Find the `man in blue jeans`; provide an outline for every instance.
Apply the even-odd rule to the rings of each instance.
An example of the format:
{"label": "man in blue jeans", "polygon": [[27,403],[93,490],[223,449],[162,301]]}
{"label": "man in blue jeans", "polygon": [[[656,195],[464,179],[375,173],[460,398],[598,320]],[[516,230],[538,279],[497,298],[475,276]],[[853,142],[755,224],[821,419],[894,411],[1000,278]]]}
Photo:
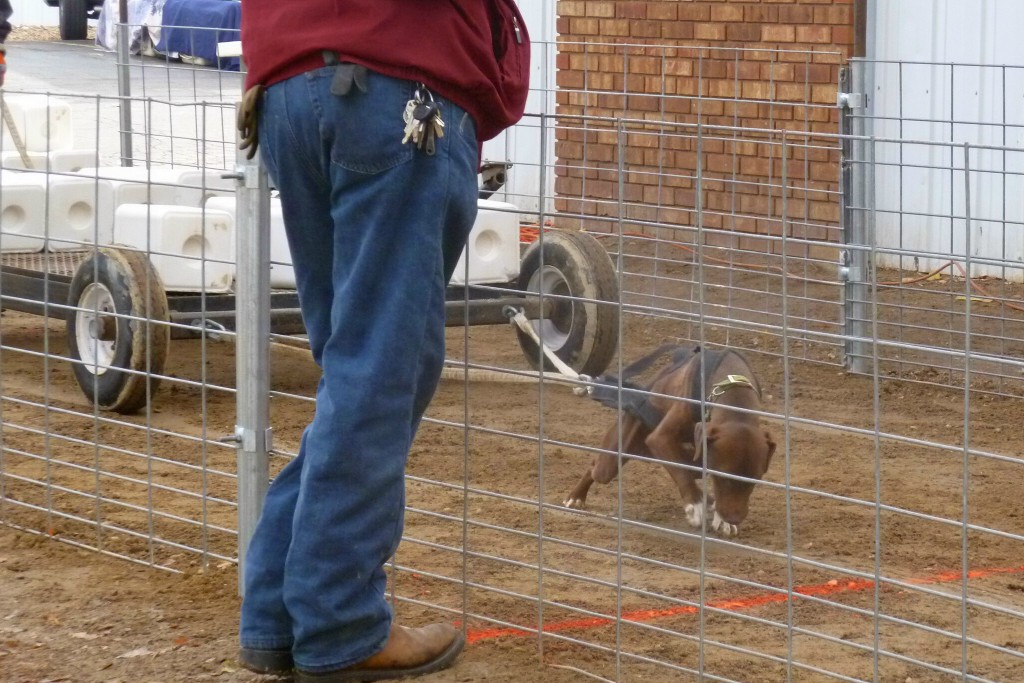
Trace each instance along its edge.
{"label": "man in blue jeans", "polygon": [[[415,431],[437,385],[444,360],[444,292],[475,219],[479,144],[521,118],[528,84],[529,42],[513,0],[245,0],[242,5],[242,36],[248,88],[240,124],[246,148],[259,147],[281,199],[303,316],[314,359],[322,369],[313,420],[304,433],[298,455],[273,481],[245,561],[240,663],[262,673],[293,673],[296,681],[369,681],[423,674],[449,666],[463,647],[462,633],[443,623],[413,630],[394,623],[385,595],[385,564],[395,551],[403,530],[405,462]],[[440,105],[436,134],[407,135],[409,102]]]}

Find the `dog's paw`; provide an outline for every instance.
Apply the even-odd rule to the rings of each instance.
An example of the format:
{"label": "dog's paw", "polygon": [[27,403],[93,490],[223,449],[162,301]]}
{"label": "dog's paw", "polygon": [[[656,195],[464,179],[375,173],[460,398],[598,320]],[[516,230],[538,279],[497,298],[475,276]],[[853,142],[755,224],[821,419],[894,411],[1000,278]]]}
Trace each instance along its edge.
{"label": "dog's paw", "polygon": [[703,525],[705,517],[705,508],[703,502],[700,502],[695,504],[687,504],[684,509],[686,519],[690,526],[696,528],[701,528]]}
{"label": "dog's paw", "polygon": [[581,498],[574,498],[570,497],[563,501],[563,506],[572,509],[576,509],[580,510],[584,509],[585,505],[585,499]]}
{"label": "dog's paw", "polygon": [[738,535],[738,525],[727,523],[716,510],[713,515],[712,524],[713,529],[726,537],[730,537]]}

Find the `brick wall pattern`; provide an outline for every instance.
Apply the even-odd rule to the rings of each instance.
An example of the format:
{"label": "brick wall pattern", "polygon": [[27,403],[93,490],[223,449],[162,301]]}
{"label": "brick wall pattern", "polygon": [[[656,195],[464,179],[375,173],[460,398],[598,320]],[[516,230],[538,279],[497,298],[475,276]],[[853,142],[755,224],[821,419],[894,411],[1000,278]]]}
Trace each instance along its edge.
{"label": "brick wall pattern", "polygon": [[840,69],[853,47],[853,0],[680,0],[649,2],[626,0],[559,0],[558,7],[557,103],[555,205],[559,222],[613,233],[624,220],[626,230],[652,234],[667,226],[679,240],[693,241],[698,207],[705,240],[775,254],[782,248],[783,207],[787,215],[786,234],[804,255],[811,243],[836,240],[840,212],[837,89]]}

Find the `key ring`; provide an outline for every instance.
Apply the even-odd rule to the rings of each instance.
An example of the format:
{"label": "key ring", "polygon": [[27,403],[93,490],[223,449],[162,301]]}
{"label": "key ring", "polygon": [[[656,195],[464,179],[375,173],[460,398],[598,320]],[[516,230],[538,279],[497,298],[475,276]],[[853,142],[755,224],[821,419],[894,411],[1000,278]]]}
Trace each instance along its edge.
{"label": "key ring", "polygon": [[418,101],[425,102],[423,93],[425,92],[430,102],[434,102],[434,98],[432,92],[422,83],[418,83],[414,95]]}

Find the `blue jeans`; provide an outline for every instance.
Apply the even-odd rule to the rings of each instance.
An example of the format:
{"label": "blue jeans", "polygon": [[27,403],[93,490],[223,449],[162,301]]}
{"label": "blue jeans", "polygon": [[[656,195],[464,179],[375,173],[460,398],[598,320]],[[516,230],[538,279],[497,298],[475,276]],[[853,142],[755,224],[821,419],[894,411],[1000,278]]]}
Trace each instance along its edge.
{"label": "blue jeans", "polygon": [[416,84],[371,73],[365,94],[356,88],[343,97],[329,92],[334,69],[325,66],[269,87],[262,106],[259,134],[261,152],[280,194],[302,312],[314,359],[322,369],[313,420],[303,434],[298,456],[273,480],[245,561],[240,640],[243,648],[291,649],[296,667],[315,673],[347,667],[380,651],[387,641],[392,615],[385,597],[386,577],[383,566],[395,551],[403,531],[406,458],[417,427],[437,385],[444,358],[444,292],[476,216],[478,151],[473,120],[459,107],[439,97],[446,126],[433,156],[401,142],[404,126],[402,114]]}

